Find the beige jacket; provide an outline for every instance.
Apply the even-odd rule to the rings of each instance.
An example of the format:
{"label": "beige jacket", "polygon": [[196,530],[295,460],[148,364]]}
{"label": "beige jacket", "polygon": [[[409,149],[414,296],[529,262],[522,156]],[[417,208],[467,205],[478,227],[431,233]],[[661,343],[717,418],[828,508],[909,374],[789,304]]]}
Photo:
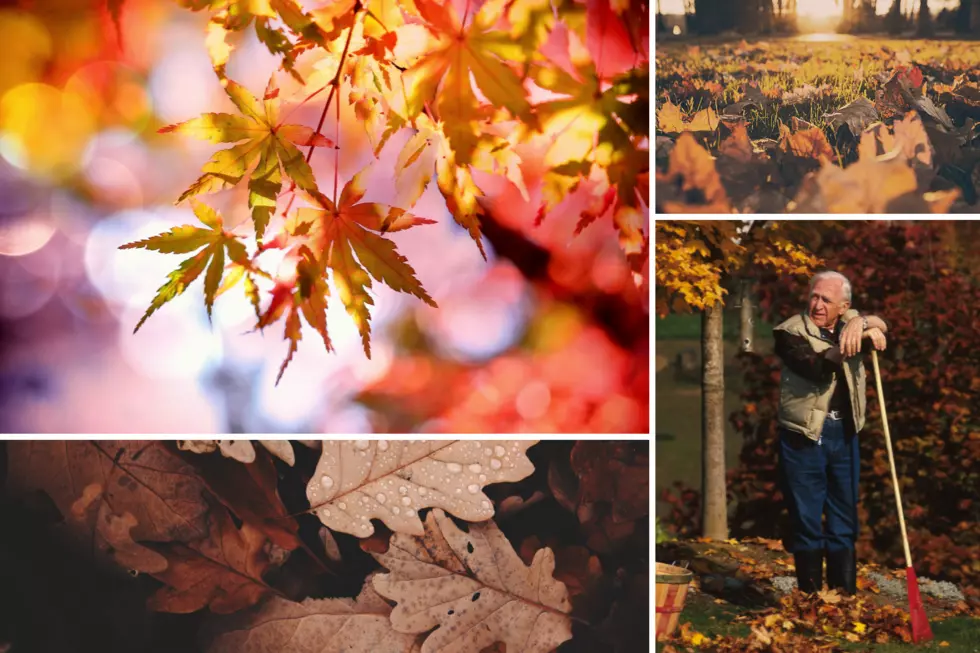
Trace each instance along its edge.
{"label": "beige jacket", "polygon": [[[796,374],[784,364],[781,372],[778,422],[780,426],[803,434],[813,440],[819,439],[836,385],[841,380],[836,373],[829,383],[818,383]],[[866,379],[863,357],[859,355],[843,360],[844,381],[848,384],[855,428],[858,433],[866,423]],[[808,315],[804,313],[793,316],[775,328],[806,339],[815,352],[820,353],[832,347],[832,343],[821,338],[819,329]],[[858,311],[850,309],[841,316],[843,323],[859,315]]]}

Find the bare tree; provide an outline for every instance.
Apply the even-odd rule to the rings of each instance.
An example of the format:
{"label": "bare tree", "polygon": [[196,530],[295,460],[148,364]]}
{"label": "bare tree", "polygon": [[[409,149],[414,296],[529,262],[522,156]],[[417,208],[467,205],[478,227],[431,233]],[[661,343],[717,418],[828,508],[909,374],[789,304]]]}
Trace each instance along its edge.
{"label": "bare tree", "polygon": [[920,0],[920,7],[918,15],[917,36],[924,37],[929,37],[934,34],[931,13],[929,7],[928,0]]}
{"label": "bare tree", "polygon": [[[980,33],[980,0],[973,0],[970,15],[970,29],[973,34],[976,34]],[[969,0],[963,0],[964,4]]]}

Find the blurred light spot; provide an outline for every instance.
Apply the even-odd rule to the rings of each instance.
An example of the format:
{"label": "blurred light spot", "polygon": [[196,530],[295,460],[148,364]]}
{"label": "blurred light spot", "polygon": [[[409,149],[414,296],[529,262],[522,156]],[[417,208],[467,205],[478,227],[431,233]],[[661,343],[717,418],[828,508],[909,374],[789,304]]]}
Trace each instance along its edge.
{"label": "blurred light spot", "polygon": [[626,433],[639,431],[641,422],[640,407],[634,399],[620,394],[615,394],[606,399],[592,417],[590,425],[593,432],[616,433]]}
{"label": "blurred light spot", "polygon": [[361,385],[367,385],[380,380],[386,376],[392,365],[393,359],[393,354],[391,346],[384,342],[374,341],[372,345],[372,356],[369,360],[366,356],[354,358],[351,366],[351,370],[354,377]]}
{"label": "blurred light spot", "polygon": [[57,280],[39,277],[29,272],[15,259],[0,260],[0,317],[13,320],[24,318],[33,314],[45,306],[53,296],[57,287]]}
{"label": "blurred light spot", "polygon": [[119,326],[118,341],[123,357],[131,367],[145,376],[153,378],[194,378],[209,366],[220,363],[223,352],[221,336],[211,331],[206,321],[198,317],[203,311],[198,298],[185,294],[174,299],[148,319],[137,333],[133,334],[133,329],[145,311],[145,306],[130,306],[122,315]]}
{"label": "blurred light spot", "polygon": [[673,35],[679,35],[681,34],[681,30],[680,26],[676,25],[675,25],[672,30]]}
{"label": "blurred light spot", "polygon": [[3,64],[0,68],[0,97],[10,88],[23,83],[35,81],[41,76],[45,64],[52,54],[52,38],[42,22],[31,14],[17,10],[3,9],[0,13],[0,43],[4,44]]}
{"label": "blurred light spot", "polygon": [[534,420],[542,417],[547,413],[551,399],[551,395],[549,387],[543,382],[539,380],[535,380],[528,384],[518,392],[515,402],[515,406],[518,413],[524,420]]}
{"label": "blurred light spot", "polygon": [[151,73],[149,83],[150,93],[155,112],[162,120],[168,123],[180,122],[215,109],[216,92],[220,90],[220,86],[216,83],[210,61],[199,40],[195,43],[187,42],[184,48],[173,48],[166,57],[161,58]]}
{"label": "blurred light spot", "polygon": [[324,386],[324,380],[337,369],[339,362],[336,357],[331,358],[318,340],[311,336],[304,338],[277,387],[275,381],[285,352],[281,337],[283,324],[279,323],[266,332],[266,338],[275,337],[280,344],[276,350],[277,354],[267,356],[265,367],[258,380],[259,408],[263,416],[272,420],[282,430],[299,431],[310,431],[314,420],[323,414],[328,394]]}
{"label": "blurred light spot", "polygon": [[61,91],[45,84],[27,83],[10,89],[0,101],[0,130],[9,136],[16,137],[23,152],[12,151],[9,144],[6,148],[15,160],[7,159],[37,176],[55,180],[59,180],[72,174],[79,167],[86,144],[96,125],[92,108],[84,98],[75,93]]}
{"label": "blurred light spot", "polygon": [[[175,225],[196,223],[196,219],[190,211],[169,208],[155,211],[125,211],[117,213],[95,224],[85,245],[85,269],[89,279],[110,302],[110,306],[137,306],[145,310],[161,285],[166,281],[167,274],[174,269],[187,257],[138,249],[118,250],[121,245],[167,231]],[[199,280],[187,290],[186,294],[201,301],[203,280]],[[169,305],[162,308],[160,312],[169,311]]]}
{"label": "blurred light spot", "polygon": [[525,294],[525,285],[520,273],[511,265],[502,263],[491,269],[483,279],[470,288],[444,300],[440,299],[440,310],[423,313],[423,322],[431,332],[440,349],[451,356],[466,360],[483,360],[500,353],[513,345],[523,332],[527,316],[529,302]]}
{"label": "blurred light spot", "polygon": [[142,204],[142,190],[138,178],[131,172],[130,168],[119,161],[111,158],[99,156],[91,159],[85,169],[85,178],[90,183],[98,201],[111,205],[136,207]]}
{"label": "blurred light spot", "polygon": [[134,130],[139,130],[145,127],[151,116],[151,109],[148,95],[143,85],[144,81],[140,73],[127,65],[112,61],[102,61],[89,64],[76,72],[65,84],[65,90],[86,98],[91,107],[97,107],[104,124],[128,126]]}
{"label": "blurred light spot", "polygon": [[0,255],[13,256],[22,256],[33,253],[42,248],[49,242],[56,230],[48,219],[34,215],[11,217],[0,217]]}
{"label": "blurred light spot", "polygon": [[23,144],[18,136],[0,132],[0,155],[10,164],[22,170],[26,169],[27,165],[27,154]]}
{"label": "blurred light spot", "polygon": [[324,411],[324,416],[318,425],[317,431],[324,433],[340,433],[344,434],[373,433],[375,430],[370,420],[371,411],[362,406],[355,404],[346,404],[343,408],[339,409],[334,408]]}
{"label": "blurred light spot", "polygon": [[608,294],[618,294],[624,287],[630,276],[630,272],[621,251],[610,247],[599,252],[592,265],[591,275],[592,281],[597,288]]}

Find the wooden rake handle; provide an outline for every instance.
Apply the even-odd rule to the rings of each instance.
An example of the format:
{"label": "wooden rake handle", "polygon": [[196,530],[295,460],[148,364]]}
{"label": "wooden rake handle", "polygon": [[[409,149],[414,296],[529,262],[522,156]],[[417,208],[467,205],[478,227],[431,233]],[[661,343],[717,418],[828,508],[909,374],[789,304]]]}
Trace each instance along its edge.
{"label": "wooden rake handle", "polygon": [[885,439],[894,489],[896,503],[903,542],[906,562],[907,567],[912,568],[911,557],[901,499],[900,490],[894,459],[884,400],[881,378],[876,350],[872,349],[872,360],[875,374],[877,393],[884,429]]}

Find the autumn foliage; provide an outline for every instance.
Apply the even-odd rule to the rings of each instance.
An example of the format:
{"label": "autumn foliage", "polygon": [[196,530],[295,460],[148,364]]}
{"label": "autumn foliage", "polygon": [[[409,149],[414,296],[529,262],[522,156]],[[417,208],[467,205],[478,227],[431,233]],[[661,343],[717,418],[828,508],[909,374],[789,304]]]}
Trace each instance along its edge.
{"label": "autumn foliage", "polygon": [[[939,222],[850,222],[823,229],[823,236],[811,245],[829,269],[839,270],[853,280],[855,308],[884,317],[889,324],[888,349],[879,359],[905,514],[916,570],[929,577],[954,581],[975,597],[980,579],[977,494],[980,489],[980,423],[976,413],[980,400],[980,387],[975,376],[980,362],[975,345],[978,339],[980,287],[976,265],[968,249],[974,226]],[[729,473],[729,498],[733,506],[732,533],[737,536],[759,535],[771,538],[784,534],[777,516],[783,511],[776,473],[776,414],[780,363],[773,355],[739,354],[746,379],[743,408],[730,417],[744,438],[739,467]],[[901,568],[904,560],[879,409],[869,362],[868,423],[860,435],[861,458],[859,559]],[[763,273],[755,286],[763,318],[772,323],[780,322],[804,307],[807,277]],[[683,506],[687,520],[696,517],[697,500]],[[691,500],[698,493],[685,489]]]}
{"label": "autumn foliage", "polygon": [[[282,324],[289,347],[280,376],[296,351],[305,323],[332,349],[325,308],[333,296],[342,302],[360,333],[365,354],[370,357],[370,309],[374,282],[437,305],[388,234],[433,222],[410,212],[433,178],[454,220],[469,233],[481,254],[487,258],[480,218],[491,211],[528,212],[538,225],[558,208],[576,212],[579,232],[601,218],[613,227],[637,283],[642,284],[649,250],[648,206],[649,200],[648,121],[649,108],[648,3],[600,0],[549,2],[454,1],[408,0],[399,3],[340,0],[309,10],[290,0],[264,0],[249,3],[189,0],[181,4],[211,16],[204,38],[218,78],[237,113],[209,113],[160,129],[229,146],[214,153],[177,203],[244,184],[252,224],[229,230],[204,203],[192,204],[208,230],[189,225],[127,246],[194,256],[181,263],[158,292],[143,320],[203,275],[208,313],[217,297],[241,284],[256,310],[256,329]],[[409,135],[393,169],[383,173],[394,181],[391,205],[365,201],[366,176],[378,167],[373,163],[346,182],[315,177],[309,162],[317,147],[333,151],[335,170],[346,153],[338,130],[336,142],[321,133],[328,118],[340,123],[340,103],[353,105],[377,156],[392,137],[405,131]],[[283,74],[273,75],[263,93],[257,96],[226,74],[238,33],[251,28],[269,51],[280,57]],[[324,103],[316,128],[290,122],[290,114],[303,104]],[[262,254],[272,249],[285,251],[286,262],[275,271],[264,267]]]}

